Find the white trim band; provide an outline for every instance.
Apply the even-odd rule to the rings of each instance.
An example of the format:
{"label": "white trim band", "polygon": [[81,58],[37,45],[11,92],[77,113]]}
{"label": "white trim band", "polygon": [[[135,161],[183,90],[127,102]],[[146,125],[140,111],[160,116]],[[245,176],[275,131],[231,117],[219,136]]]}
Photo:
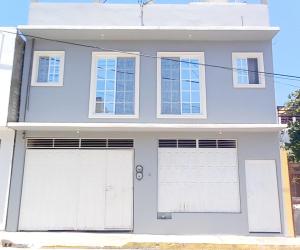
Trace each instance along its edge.
{"label": "white trim band", "polygon": [[190,132],[196,131],[203,132],[228,132],[232,131],[237,132],[278,132],[286,128],[288,126],[281,124],[177,124],[147,123],[46,123],[24,122],[8,122],[8,127],[16,130],[41,131],[109,131],[133,131],[131,132],[147,131],[151,132],[160,131],[175,132],[173,131]]}

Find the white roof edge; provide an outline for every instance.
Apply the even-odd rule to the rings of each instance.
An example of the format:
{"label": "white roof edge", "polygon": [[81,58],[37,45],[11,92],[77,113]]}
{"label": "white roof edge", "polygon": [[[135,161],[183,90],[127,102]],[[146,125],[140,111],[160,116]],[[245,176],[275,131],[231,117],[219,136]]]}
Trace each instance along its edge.
{"label": "white roof edge", "polygon": [[286,125],[278,124],[174,124],[152,123],[46,123],[24,122],[10,122],[6,125],[10,128],[17,130],[28,130],[35,131],[33,130],[46,131],[75,131],[79,130],[86,131],[171,131],[237,131],[250,131],[273,132],[280,131],[286,128]]}
{"label": "white roof edge", "polygon": [[280,27],[262,26],[96,26],[92,25],[88,26],[66,25],[20,25],[16,27],[21,31],[29,30],[27,31],[34,30],[42,30],[40,29],[47,30],[178,30],[211,31],[209,30],[216,31],[280,31]]}
{"label": "white roof edge", "polygon": [[0,33],[1,31],[5,31],[12,32],[10,31],[16,32],[17,28],[17,27],[2,26],[0,26]]}

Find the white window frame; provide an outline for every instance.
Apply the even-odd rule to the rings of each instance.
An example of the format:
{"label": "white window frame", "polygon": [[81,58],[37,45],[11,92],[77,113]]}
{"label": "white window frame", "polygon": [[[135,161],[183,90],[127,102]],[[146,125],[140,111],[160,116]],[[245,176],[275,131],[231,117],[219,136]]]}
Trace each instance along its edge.
{"label": "white window frame", "polygon": [[259,83],[257,84],[242,84],[238,82],[237,60],[240,59],[256,58],[258,62],[258,71],[260,72],[264,72],[264,62],[263,53],[259,52],[235,52],[233,54],[232,52],[232,57],[233,77],[233,84],[234,88],[265,88],[265,75],[261,73],[257,74],[259,75]]}
{"label": "white window frame", "polygon": [[[157,118],[167,118],[200,119],[207,119],[206,100],[206,93],[205,70],[205,59],[204,52],[158,52],[157,55],[157,111]],[[194,59],[198,59],[201,63],[201,65],[199,65],[199,78],[201,86],[200,90],[200,109],[201,113],[199,114],[183,114],[179,115],[175,114],[161,114],[161,58],[163,58],[164,57],[180,57],[180,58],[184,57]],[[181,96],[181,91],[180,94]]]}
{"label": "white window frame", "polygon": [[[31,84],[32,86],[47,87],[63,87],[64,71],[65,52],[63,51],[35,51],[33,57],[33,62],[32,75]],[[59,57],[60,59],[60,63],[59,68],[60,66],[59,78],[59,82],[39,82],[37,81],[38,77],[39,61],[40,56]]]}
{"label": "white window frame", "polygon": [[[125,53],[115,52],[92,52],[92,56],[91,79],[90,89],[89,112],[89,118],[123,118],[127,119],[134,118],[136,119],[139,118],[139,94],[140,62],[140,52],[129,52]],[[96,113],[96,96],[97,74],[97,60],[100,58],[116,58],[119,57],[124,57],[135,58],[135,95],[134,114],[129,115],[123,114],[112,114],[100,113]]]}

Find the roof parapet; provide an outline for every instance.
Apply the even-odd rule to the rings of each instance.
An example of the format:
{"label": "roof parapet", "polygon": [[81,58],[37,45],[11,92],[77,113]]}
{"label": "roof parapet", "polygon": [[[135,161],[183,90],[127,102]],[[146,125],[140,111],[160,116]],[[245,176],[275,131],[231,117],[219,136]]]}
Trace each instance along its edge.
{"label": "roof parapet", "polygon": [[[269,0],[247,0],[212,0],[193,0],[195,1],[190,1],[194,3],[197,2],[204,3],[202,2],[213,3],[244,3],[248,4],[255,3],[259,3],[267,5],[269,4]],[[106,1],[104,0],[90,0],[91,3],[103,3]],[[31,3],[44,2],[41,0],[30,0]],[[66,0],[61,0],[61,3],[67,2]],[[85,2],[87,1],[83,1],[81,2]],[[155,1],[152,2],[155,3]],[[71,1],[67,1],[69,2]],[[76,2],[78,2],[77,0]],[[57,1],[56,2],[57,4]]]}

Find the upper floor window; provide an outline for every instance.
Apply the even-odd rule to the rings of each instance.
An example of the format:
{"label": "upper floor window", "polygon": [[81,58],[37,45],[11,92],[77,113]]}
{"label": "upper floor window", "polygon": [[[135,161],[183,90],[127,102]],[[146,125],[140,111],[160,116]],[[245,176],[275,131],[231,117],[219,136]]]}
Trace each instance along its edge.
{"label": "upper floor window", "polygon": [[204,53],[200,52],[178,52],[180,53],[172,52],[160,52],[158,55],[158,102],[157,115],[161,118],[206,118],[206,99],[205,80]]}
{"label": "upper floor window", "polygon": [[265,88],[265,77],[263,73],[264,69],[263,54],[261,53],[233,53],[232,57],[233,63],[233,71],[234,87],[241,88]]}
{"label": "upper floor window", "polygon": [[90,103],[90,118],[105,117],[107,118],[112,117],[136,118],[138,115],[138,107],[139,63],[139,57],[138,53],[132,53],[128,54],[122,53],[117,53],[93,52],[92,69]]}
{"label": "upper floor window", "polygon": [[64,63],[64,57],[65,53],[62,51],[35,51],[33,60],[32,81],[32,86],[63,86]]}

